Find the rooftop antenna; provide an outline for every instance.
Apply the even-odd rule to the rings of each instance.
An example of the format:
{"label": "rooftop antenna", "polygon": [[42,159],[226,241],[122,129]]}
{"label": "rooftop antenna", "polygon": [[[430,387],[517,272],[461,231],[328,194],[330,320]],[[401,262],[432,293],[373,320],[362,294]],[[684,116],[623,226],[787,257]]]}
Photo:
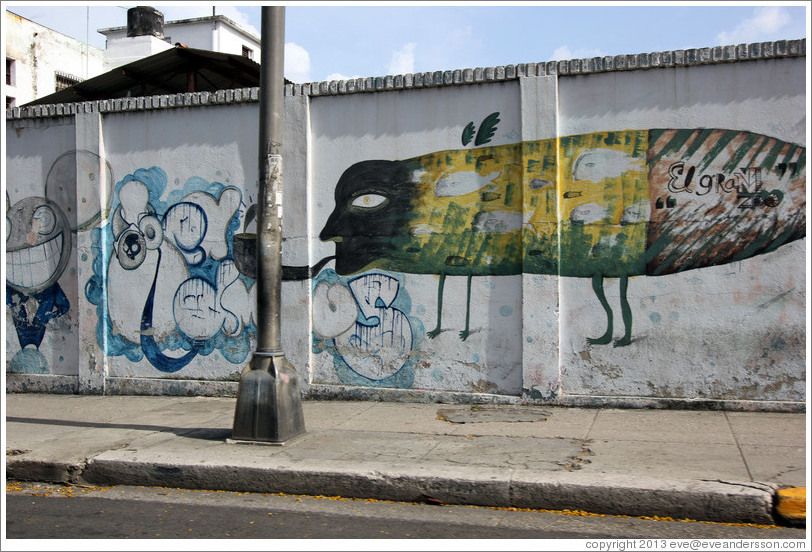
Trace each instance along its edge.
{"label": "rooftop antenna", "polygon": [[85,64],[83,78],[88,79],[89,49],[89,5],[86,8],[86,29],[85,52]]}

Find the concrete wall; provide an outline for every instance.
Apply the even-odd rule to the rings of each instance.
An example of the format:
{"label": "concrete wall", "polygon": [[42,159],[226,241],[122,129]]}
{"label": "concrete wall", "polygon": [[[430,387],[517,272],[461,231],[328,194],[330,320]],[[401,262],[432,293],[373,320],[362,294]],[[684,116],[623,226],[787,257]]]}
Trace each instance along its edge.
{"label": "concrete wall", "polygon": [[107,72],[113,69],[159,53],[166,50],[173,48],[173,44],[167,41],[151,35],[143,35],[131,37],[123,36],[113,40],[108,39],[106,48],[104,52],[104,71]]}
{"label": "concrete wall", "polygon": [[[283,346],[307,396],[396,400],[488,401],[791,410],[804,408],[806,354],[806,146],[805,42],[789,42],[287,86],[284,148]],[[59,389],[92,393],[232,394],[256,340],[253,246],[257,184],[257,89],[41,107],[7,113],[9,226],[26,228],[17,243],[9,233],[8,251],[46,239],[41,206],[62,205],[74,245],[55,280],[39,284],[51,294],[42,300],[32,278],[15,266],[22,254],[8,256],[7,274],[23,274],[7,287],[7,388],[15,390]],[[67,174],[58,193],[49,174]]]}

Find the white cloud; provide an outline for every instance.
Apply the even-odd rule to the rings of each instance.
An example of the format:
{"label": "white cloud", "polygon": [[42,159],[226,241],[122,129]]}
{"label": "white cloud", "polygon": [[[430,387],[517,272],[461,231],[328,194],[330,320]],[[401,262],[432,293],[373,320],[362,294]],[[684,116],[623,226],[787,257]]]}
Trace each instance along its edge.
{"label": "white cloud", "polygon": [[780,7],[763,7],[755,10],[752,17],[739,23],[733,31],[722,31],[717,35],[717,39],[722,45],[756,42],[763,40],[775,33],[792,21],[790,16],[784,8]]}
{"label": "white cloud", "polygon": [[394,52],[388,68],[388,74],[395,75],[414,73],[414,52],[416,45],[415,43],[409,43],[399,50]]}
{"label": "white cloud", "polygon": [[309,52],[302,47],[292,42],[286,42],[284,52],[284,69],[285,77],[294,82],[299,83],[303,83],[310,82],[310,74],[311,66]]}
{"label": "white cloud", "polygon": [[555,61],[592,58],[597,57],[602,57],[608,55],[599,49],[592,49],[578,48],[574,50],[570,49],[568,45],[562,45],[555,50],[550,57],[550,61]]}

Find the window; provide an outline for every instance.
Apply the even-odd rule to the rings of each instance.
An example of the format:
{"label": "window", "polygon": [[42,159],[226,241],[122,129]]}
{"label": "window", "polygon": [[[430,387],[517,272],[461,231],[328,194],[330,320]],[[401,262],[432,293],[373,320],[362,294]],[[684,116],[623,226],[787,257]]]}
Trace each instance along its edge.
{"label": "window", "polygon": [[242,46],[242,56],[246,57],[249,59],[253,59],[253,51],[252,49],[247,47],[248,46]]}
{"label": "window", "polygon": [[11,85],[11,86],[15,85],[15,60],[6,57],[6,85]]}
{"label": "window", "polygon": [[14,97],[6,96],[6,109],[14,107],[16,102]]}
{"label": "window", "polygon": [[55,87],[56,91],[62,90],[80,82],[82,79],[64,73],[56,72],[55,75]]}

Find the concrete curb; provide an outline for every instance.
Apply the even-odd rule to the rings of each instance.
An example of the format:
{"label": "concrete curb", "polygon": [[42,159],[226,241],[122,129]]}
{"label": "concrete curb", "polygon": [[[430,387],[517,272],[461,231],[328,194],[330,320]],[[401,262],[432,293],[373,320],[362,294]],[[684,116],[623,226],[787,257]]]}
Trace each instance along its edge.
{"label": "concrete curb", "polygon": [[10,480],[16,480],[61,483],[77,483],[84,469],[84,463],[59,462],[38,460],[16,459],[6,457],[6,477]]}
{"label": "concrete curb", "polygon": [[776,524],[773,505],[778,488],[762,483],[692,480],[668,480],[611,474],[588,474],[573,472],[562,474],[541,474],[527,470],[484,468],[405,465],[393,469],[346,465],[342,466],[318,464],[287,468],[238,465],[187,464],[98,459],[75,463],[67,463],[7,458],[7,479],[106,485],[133,485],[248,492],[338,496],[412,502],[432,501],[436,503],[557,510],[578,510],[599,514],[661,517],[730,523]]}
{"label": "concrete curb", "polygon": [[806,520],[806,487],[791,487],[779,489],[775,496],[776,503],[775,508],[776,515],[787,523],[793,525],[803,525]]}

